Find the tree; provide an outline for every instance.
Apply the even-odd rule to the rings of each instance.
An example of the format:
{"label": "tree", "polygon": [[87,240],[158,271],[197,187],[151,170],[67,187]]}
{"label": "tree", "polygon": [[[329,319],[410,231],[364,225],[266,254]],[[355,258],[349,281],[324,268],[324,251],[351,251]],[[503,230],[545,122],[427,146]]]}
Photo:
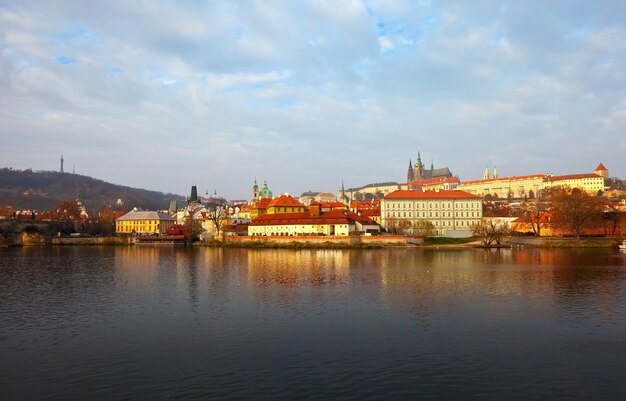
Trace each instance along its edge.
{"label": "tree", "polygon": [[479,223],[472,226],[472,232],[474,236],[478,237],[481,242],[484,246],[490,246],[495,241],[497,245],[500,245],[502,238],[509,234],[509,229],[506,223],[497,221],[496,219],[487,219],[483,218]]}
{"label": "tree", "polygon": [[185,220],[184,227],[187,233],[186,236],[189,239],[193,241],[197,240],[202,232],[202,226],[200,221],[193,218],[193,216],[189,216]]}
{"label": "tree", "polygon": [[361,193],[357,191],[358,192],[355,192],[354,196],[354,200],[357,201],[363,201],[364,198],[362,193]]}
{"label": "tree", "polygon": [[79,218],[81,213],[81,210],[78,204],[75,200],[71,200],[67,201],[61,201],[54,210],[58,213],[60,219],[64,220],[68,219],[75,220]]}
{"label": "tree", "polygon": [[603,213],[604,230],[605,234],[614,235],[620,226],[621,219],[620,216],[620,210],[617,205],[609,204]]}
{"label": "tree", "polygon": [[578,241],[584,230],[599,225],[602,218],[602,205],[601,200],[597,197],[591,196],[584,191],[577,188],[572,189],[566,188],[562,188],[554,192],[551,197],[554,212],[552,222],[555,226],[572,233]]}
{"label": "tree", "polygon": [[214,224],[216,232],[216,237],[219,237],[222,230],[222,227],[226,224],[228,211],[227,202],[224,198],[214,196],[209,199],[205,206],[207,210],[207,216],[210,221]]}
{"label": "tree", "polygon": [[535,236],[541,236],[541,232],[542,220],[549,210],[549,204],[542,202],[538,199],[534,199],[527,207],[527,212],[530,224],[533,232]]}
{"label": "tree", "polygon": [[407,220],[395,218],[390,218],[386,220],[387,227],[387,231],[392,234],[405,234],[408,229],[411,228],[411,221]]}
{"label": "tree", "polygon": [[417,235],[421,235],[427,238],[436,234],[436,230],[434,224],[428,220],[422,219],[418,219],[413,225],[413,233]]}
{"label": "tree", "polygon": [[375,196],[373,194],[369,193],[365,193],[364,197],[364,201],[368,201],[370,202],[375,199]]}

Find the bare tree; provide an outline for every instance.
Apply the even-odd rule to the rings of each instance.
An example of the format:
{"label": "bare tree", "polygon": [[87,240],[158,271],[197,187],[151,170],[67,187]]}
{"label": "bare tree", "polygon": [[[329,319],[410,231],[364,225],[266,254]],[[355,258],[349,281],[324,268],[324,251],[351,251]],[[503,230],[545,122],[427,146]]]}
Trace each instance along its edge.
{"label": "bare tree", "polygon": [[207,213],[207,218],[214,224],[216,232],[216,237],[220,238],[219,237],[222,230],[222,227],[226,224],[228,211],[227,202],[224,198],[218,197],[211,197],[205,206]]}
{"label": "bare tree", "polygon": [[392,234],[405,234],[407,230],[411,228],[411,223],[409,220],[394,218],[388,218],[387,221],[387,231]]}
{"label": "bare tree", "polygon": [[413,233],[415,234],[424,236],[426,238],[430,237],[436,234],[436,230],[434,225],[432,222],[425,219],[418,219],[413,225]]}
{"label": "bare tree", "polygon": [[510,231],[506,223],[498,221],[494,219],[487,219],[483,218],[479,223],[472,226],[472,232],[474,236],[478,237],[482,244],[486,246],[490,246],[495,241],[497,245],[500,245],[502,240]]}

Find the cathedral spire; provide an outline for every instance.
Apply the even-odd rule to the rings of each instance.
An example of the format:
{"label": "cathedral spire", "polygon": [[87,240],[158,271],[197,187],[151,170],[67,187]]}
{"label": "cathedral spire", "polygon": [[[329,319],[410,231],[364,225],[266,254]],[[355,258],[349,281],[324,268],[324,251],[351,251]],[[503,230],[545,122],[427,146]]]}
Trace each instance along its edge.
{"label": "cathedral spire", "polygon": [[422,167],[424,166],[421,159],[421,155],[419,151],[418,150],[418,155],[417,160],[415,165],[417,166],[415,167]]}
{"label": "cathedral spire", "polygon": [[411,182],[415,180],[415,176],[414,169],[412,162],[412,160],[410,159],[408,168],[407,173],[407,182]]}
{"label": "cathedral spire", "polygon": [[484,180],[486,180],[490,179],[489,172],[489,170],[487,166],[486,166],[483,177]]}

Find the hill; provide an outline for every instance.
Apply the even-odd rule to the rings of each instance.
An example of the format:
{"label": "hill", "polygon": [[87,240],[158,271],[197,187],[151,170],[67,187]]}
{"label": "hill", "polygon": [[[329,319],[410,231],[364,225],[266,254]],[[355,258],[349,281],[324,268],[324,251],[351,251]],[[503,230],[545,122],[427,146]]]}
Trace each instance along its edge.
{"label": "hill", "polygon": [[112,205],[120,198],[126,207],[130,208],[135,207],[146,209],[166,209],[169,205],[170,200],[179,200],[183,198],[179,195],[171,194],[117,185],[83,175],[48,171],[16,170],[9,168],[1,168],[0,173],[0,206],[10,205],[18,209],[27,209],[43,211],[52,210],[62,201],[76,199],[77,195],[86,207],[91,211],[97,210],[104,205]]}

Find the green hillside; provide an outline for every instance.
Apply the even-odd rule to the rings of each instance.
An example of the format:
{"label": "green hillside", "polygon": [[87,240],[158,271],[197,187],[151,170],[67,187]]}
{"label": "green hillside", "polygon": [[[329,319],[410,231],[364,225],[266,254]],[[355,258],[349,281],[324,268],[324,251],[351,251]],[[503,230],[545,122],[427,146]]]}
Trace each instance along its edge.
{"label": "green hillside", "polygon": [[96,210],[105,205],[112,205],[120,198],[126,208],[136,207],[146,209],[166,209],[171,199],[182,199],[180,195],[169,194],[117,185],[83,175],[48,171],[16,170],[3,167],[0,171],[0,206],[10,205],[19,209],[32,209],[42,211],[52,210],[60,201],[76,199],[77,194],[89,210]]}

